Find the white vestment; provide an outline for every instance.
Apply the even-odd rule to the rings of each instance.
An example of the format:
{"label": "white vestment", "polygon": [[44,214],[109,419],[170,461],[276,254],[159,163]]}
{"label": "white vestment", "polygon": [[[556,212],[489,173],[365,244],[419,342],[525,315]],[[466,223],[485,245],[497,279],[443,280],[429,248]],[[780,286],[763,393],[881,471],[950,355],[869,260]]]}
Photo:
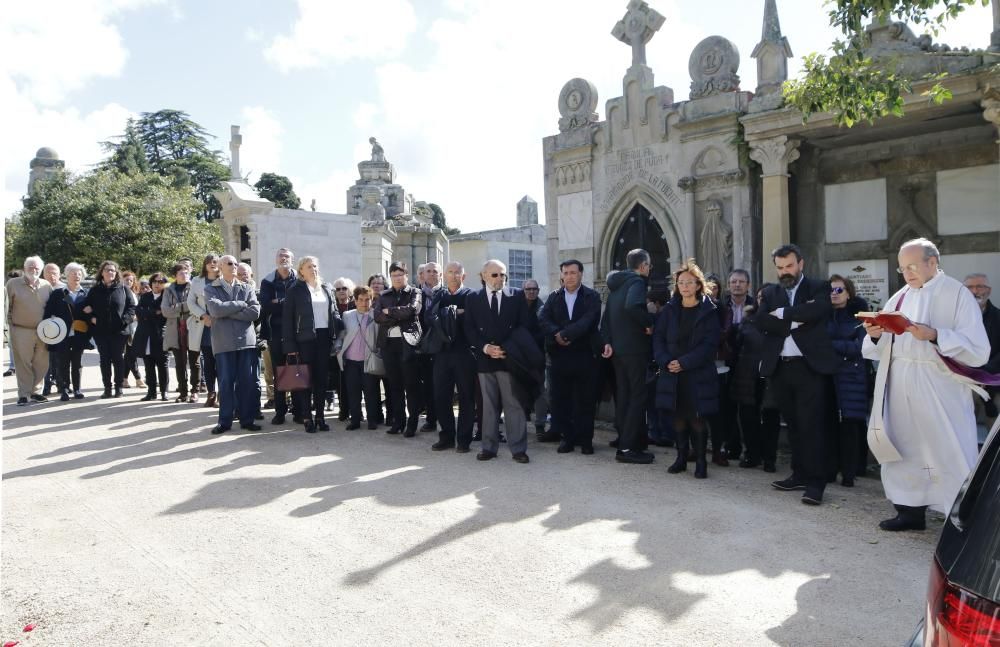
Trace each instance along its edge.
{"label": "white vestment", "polygon": [[886,495],[895,505],[924,506],[947,513],[975,462],[978,453],[976,425],[970,387],[956,379],[938,356],[938,352],[967,366],[978,367],[988,362],[990,348],[980,310],[971,293],[958,281],[940,272],[920,289],[905,287],[887,301],[884,310],[899,310],[913,322],[925,324],[937,329],[937,346],[928,341],[920,341],[907,332],[897,336],[885,332],[876,344],[867,336],[861,349],[866,359],[879,360],[884,345],[892,343],[891,356],[888,373],[883,413],[884,431],[903,459],[882,464],[881,476]]}

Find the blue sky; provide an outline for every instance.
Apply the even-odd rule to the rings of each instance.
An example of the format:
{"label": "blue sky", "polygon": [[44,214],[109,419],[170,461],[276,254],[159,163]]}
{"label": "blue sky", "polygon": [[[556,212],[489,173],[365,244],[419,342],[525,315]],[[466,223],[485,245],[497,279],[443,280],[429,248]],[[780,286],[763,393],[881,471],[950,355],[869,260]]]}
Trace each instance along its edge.
{"label": "blue sky", "polygon": [[[368,156],[368,136],[377,136],[397,170],[397,179],[417,199],[440,203],[452,225],[468,231],[514,225],[516,202],[526,193],[542,203],[541,138],[557,131],[557,96],[564,82],[579,75],[597,85],[601,118],[605,101],[620,94],[621,77],[630,63],[630,49],[609,34],[626,9],[625,0],[377,0],[284,0],[247,2],[176,0],[54,0],[43,3],[9,3],[0,19],[0,100],[4,146],[0,150],[4,182],[0,205],[5,217],[17,210],[27,183],[28,164],[39,146],[54,147],[73,171],[84,171],[102,157],[97,142],[122,132],[127,116],[168,107],[184,110],[216,137],[215,146],[228,154],[229,124],[242,125],[242,169],[254,179],[265,170],[290,176],[304,204],[315,198],[320,211],[344,212],[346,188],[354,182],[357,162]],[[740,52],[742,89],[755,89],[755,62],[748,56],[759,39],[764,0],[654,0],[649,4],[666,17],[666,24],[648,45],[647,58],[659,84],[673,87],[677,101],[688,98],[688,55],[700,39],[717,33],[734,41]],[[802,54],[825,50],[833,36],[820,0],[777,0],[782,27],[796,56],[790,70],[797,75]],[[951,45],[986,46],[991,28],[991,10],[976,6],[938,38]]]}

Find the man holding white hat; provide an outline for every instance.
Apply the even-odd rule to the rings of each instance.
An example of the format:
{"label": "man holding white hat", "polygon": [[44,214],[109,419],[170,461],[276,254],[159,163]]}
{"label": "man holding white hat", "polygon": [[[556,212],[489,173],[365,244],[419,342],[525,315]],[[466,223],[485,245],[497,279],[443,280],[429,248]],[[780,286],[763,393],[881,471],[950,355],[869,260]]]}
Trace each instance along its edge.
{"label": "man holding white hat", "polygon": [[40,278],[44,263],[37,255],[25,259],[23,276],[11,279],[6,283],[7,313],[11,345],[13,349],[18,391],[18,406],[28,405],[30,401],[44,402],[48,399],[39,393],[41,383],[48,370],[49,356],[47,347],[38,336],[37,328],[43,317],[44,308],[52,291],[52,285]]}

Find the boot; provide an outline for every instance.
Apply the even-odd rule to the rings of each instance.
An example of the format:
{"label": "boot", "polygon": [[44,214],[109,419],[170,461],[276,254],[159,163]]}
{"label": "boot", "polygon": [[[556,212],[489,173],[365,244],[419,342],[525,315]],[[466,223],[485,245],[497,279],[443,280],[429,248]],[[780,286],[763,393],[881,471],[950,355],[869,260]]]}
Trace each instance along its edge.
{"label": "boot", "polygon": [[160,400],[165,402],[168,401],[167,391],[165,390],[161,392],[161,395]]}
{"label": "boot", "polygon": [[686,471],[688,458],[689,436],[688,429],[675,431],[676,437],[677,457],[673,464],[667,468],[668,473],[675,474]]}
{"label": "boot", "polygon": [[140,401],[152,401],[156,399],[157,396],[155,388],[150,390],[148,390],[146,396],[140,399]]}
{"label": "boot", "polygon": [[136,388],[145,388],[148,386],[142,378],[136,378],[136,385],[135,383]]}
{"label": "boot", "polygon": [[893,532],[908,530],[925,530],[926,526],[925,515],[927,506],[918,506],[914,507],[894,504],[897,514],[895,518],[884,520],[878,524],[882,530]]}
{"label": "boot", "polygon": [[696,464],[694,473],[695,479],[703,479],[707,478],[707,455],[708,433],[706,429],[692,431],[692,438]]}

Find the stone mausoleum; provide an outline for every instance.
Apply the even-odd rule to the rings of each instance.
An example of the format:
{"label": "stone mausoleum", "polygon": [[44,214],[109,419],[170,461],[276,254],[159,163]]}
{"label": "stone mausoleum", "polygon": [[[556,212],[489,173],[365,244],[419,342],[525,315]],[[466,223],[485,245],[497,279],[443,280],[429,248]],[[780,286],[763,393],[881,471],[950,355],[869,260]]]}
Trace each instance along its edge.
{"label": "stone mausoleum", "polygon": [[558,261],[572,256],[582,261],[600,289],[608,272],[624,268],[626,252],[640,246],[652,252],[652,281],[661,283],[682,260],[694,256],[705,270],[724,276],[734,267],[749,269],[756,284],[774,278],[769,252],[783,242],[795,242],[805,250],[808,273],[823,275],[836,271],[854,276],[869,299],[880,303],[901,283],[893,269],[899,242],[923,235],[939,243],[946,271],[960,278],[970,271],[985,271],[1000,280],[1000,151],[997,145],[1000,103],[1000,10],[995,2],[992,41],[988,50],[955,50],[915,35],[901,22],[870,26],[870,55],[918,79],[928,72],[950,72],[944,82],[954,99],[937,106],[920,95],[926,84],[918,82],[906,102],[906,115],[848,129],[835,126],[831,115],[814,115],[805,124],[799,111],[783,106],[781,88],[793,50],[781,31],[776,0],[764,1],[762,37],[750,56],[756,60],[758,82],[754,92],[742,90],[739,74],[741,58],[734,43],[721,36],[710,36],[697,45],[689,57],[690,84],[687,99],[679,99],[671,87],[656,85],[644,48],[666,19],[641,0],[632,0],[611,34],[631,48],[631,62],[622,81],[622,95],[605,102],[603,119],[597,114],[598,98],[594,85],[582,77],[569,80],[558,95],[559,133],[543,139],[549,284],[558,285]]}

